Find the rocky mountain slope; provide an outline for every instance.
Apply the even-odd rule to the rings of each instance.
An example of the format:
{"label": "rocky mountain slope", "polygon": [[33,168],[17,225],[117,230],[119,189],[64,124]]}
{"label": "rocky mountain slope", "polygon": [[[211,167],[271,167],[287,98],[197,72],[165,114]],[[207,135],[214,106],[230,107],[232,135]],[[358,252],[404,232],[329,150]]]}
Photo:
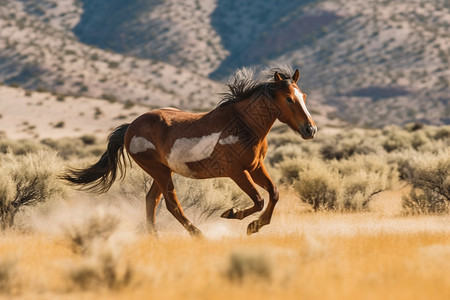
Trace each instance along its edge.
{"label": "rocky mountain slope", "polygon": [[63,93],[80,93],[98,97],[111,95],[123,101],[130,100],[156,105],[162,102],[187,108],[204,109],[218,102],[216,94],[222,87],[206,77],[223,81],[240,66],[264,67],[274,61],[283,61],[301,69],[302,88],[309,94],[308,98],[337,107],[336,116],[359,125],[378,126],[394,123],[422,122],[436,124],[450,123],[450,3],[445,0],[408,0],[404,1],[388,0],[310,0],[301,2],[282,0],[276,2],[260,0],[249,1],[225,0],[186,1],[176,0],[59,0],[0,0],[0,81],[10,84],[16,81],[28,88],[40,86]]}
{"label": "rocky mountain slope", "polygon": [[[179,68],[163,62],[149,59],[139,59],[135,57],[116,53],[87,45],[78,41],[70,31],[63,28],[77,22],[48,24],[44,19],[53,20],[53,17],[37,16],[26,12],[30,9],[27,3],[8,1],[3,1],[0,11],[0,81],[10,85],[20,85],[25,88],[30,89],[47,90],[62,94],[87,95],[113,101],[117,100],[137,102],[151,106],[174,106],[202,110],[210,108],[218,102],[216,94],[223,90],[221,85],[200,75],[183,68]],[[71,13],[76,16],[76,11]]]}

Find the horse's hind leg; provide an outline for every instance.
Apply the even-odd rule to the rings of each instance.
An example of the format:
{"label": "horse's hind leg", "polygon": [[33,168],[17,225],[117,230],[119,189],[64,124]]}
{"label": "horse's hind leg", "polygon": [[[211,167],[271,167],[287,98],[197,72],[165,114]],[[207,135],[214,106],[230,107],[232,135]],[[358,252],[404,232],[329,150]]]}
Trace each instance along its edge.
{"label": "horse's hind leg", "polygon": [[167,208],[171,213],[186,229],[192,236],[202,236],[201,231],[191,223],[185,215],[176,194],[170,172],[169,174],[165,174],[157,179],[156,179],[165,199]]}
{"label": "horse's hind leg", "polygon": [[254,213],[262,210],[264,206],[264,201],[261,196],[256,187],[248,171],[244,170],[243,172],[238,174],[231,177],[246,194],[251,198],[254,203],[252,207],[242,210],[238,210],[235,208],[226,211],[220,216],[224,218],[235,219],[242,219]]}
{"label": "horse's hind leg", "polygon": [[151,233],[156,234],[155,219],[156,208],[159,203],[160,202],[162,193],[156,181],[153,181],[151,187],[146,196],[146,204],[147,222],[148,228]]}
{"label": "horse's hind leg", "polygon": [[278,201],[279,197],[278,189],[274,184],[267,172],[263,164],[261,167],[253,171],[251,175],[255,182],[256,183],[267,191],[269,194],[270,199],[266,209],[260,217],[260,218],[254,221],[249,224],[247,230],[247,234],[250,234],[258,232],[260,228],[270,223],[271,219],[275,206]]}

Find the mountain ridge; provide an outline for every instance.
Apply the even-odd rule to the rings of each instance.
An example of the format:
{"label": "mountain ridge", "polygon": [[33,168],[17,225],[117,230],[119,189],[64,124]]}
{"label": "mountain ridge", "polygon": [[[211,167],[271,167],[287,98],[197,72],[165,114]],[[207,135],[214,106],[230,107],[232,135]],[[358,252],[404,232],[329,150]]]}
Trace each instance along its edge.
{"label": "mountain ridge", "polygon": [[[79,93],[83,95],[99,97],[112,95],[122,101],[133,101],[155,105],[162,102],[183,108],[208,109],[217,103],[217,94],[224,87],[215,80],[225,81],[237,68],[245,66],[260,69],[279,60],[301,70],[301,86],[313,99],[335,107],[337,117],[361,126],[382,126],[393,123],[422,122],[432,124],[450,124],[450,70],[450,4],[444,0],[428,1],[402,1],[384,0],[368,2],[361,0],[314,0],[298,2],[280,0],[275,7],[271,2],[256,0],[252,2],[211,0],[186,2],[181,0],[129,1],[92,0],[88,1],[62,0],[57,2],[50,0],[3,0],[0,28],[0,80],[10,84],[16,81],[26,88],[35,88],[39,85],[59,93]],[[36,36],[32,41],[14,41],[13,36],[24,30],[29,31],[28,36]],[[30,56],[39,52],[48,53],[46,57],[58,57],[57,62],[53,59],[30,61]],[[14,25],[4,34],[8,21]],[[55,46],[59,47],[59,52],[48,50]],[[11,14],[15,14],[14,22],[10,21]],[[10,49],[15,42],[18,49]],[[61,86],[62,81],[69,82]]]}

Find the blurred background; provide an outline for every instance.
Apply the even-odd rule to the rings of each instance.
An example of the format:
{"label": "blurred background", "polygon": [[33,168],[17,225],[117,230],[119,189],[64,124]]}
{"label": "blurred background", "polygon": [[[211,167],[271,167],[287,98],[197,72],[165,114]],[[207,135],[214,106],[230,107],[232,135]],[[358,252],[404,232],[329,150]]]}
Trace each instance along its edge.
{"label": "blurred background", "polygon": [[[365,127],[380,127],[390,124],[402,125],[413,122],[435,125],[450,124],[450,2],[443,0],[428,1],[424,0],[344,0],[300,1],[284,0],[272,1],[204,0],[200,1],[158,0],[0,0],[0,83],[0,101],[4,112],[12,105],[10,98],[18,99],[23,93],[9,88],[24,89],[30,99],[38,96],[32,92],[51,92],[61,103],[67,97],[80,96],[105,99],[111,102],[125,103],[127,108],[139,103],[149,107],[173,106],[194,111],[204,111],[213,108],[220,100],[217,94],[223,91],[223,83],[240,67],[264,68],[275,61],[283,62],[301,70],[300,87],[308,94],[313,116],[325,119],[319,125],[335,120]],[[23,128],[23,120],[17,120],[17,130],[3,129],[4,135],[34,136],[45,135],[46,129],[39,124],[31,129]],[[48,120],[47,131],[62,120]]]}

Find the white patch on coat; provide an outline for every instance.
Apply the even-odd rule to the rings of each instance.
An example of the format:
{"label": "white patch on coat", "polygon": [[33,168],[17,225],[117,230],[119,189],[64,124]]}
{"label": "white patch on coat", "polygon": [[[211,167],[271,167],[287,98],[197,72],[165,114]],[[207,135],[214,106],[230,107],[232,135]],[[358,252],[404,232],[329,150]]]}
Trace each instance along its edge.
{"label": "white patch on coat", "polygon": [[238,136],[231,135],[225,138],[223,138],[219,140],[219,144],[224,145],[229,144],[233,144],[238,142],[239,138]]}
{"label": "white patch on coat", "polygon": [[145,138],[143,137],[135,136],[131,139],[130,144],[130,152],[134,154],[141,152],[144,152],[149,149],[156,150],[156,148],[154,144]]}
{"label": "white patch on coat", "polygon": [[187,138],[180,138],[175,141],[167,158],[168,164],[173,171],[182,175],[190,177],[194,177],[194,174],[185,163],[201,161],[210,157],[219,139],[221,132],[217,132],[206,136],[201,137]]}
{"label": "white patch on coat", "polygon": [[306,107],[304,100],[304,94],[300,92],[297,88],[294,88],[294,92],[299,101],[301,106],[303,110],[309,118],[312,118],[307,108]]}

